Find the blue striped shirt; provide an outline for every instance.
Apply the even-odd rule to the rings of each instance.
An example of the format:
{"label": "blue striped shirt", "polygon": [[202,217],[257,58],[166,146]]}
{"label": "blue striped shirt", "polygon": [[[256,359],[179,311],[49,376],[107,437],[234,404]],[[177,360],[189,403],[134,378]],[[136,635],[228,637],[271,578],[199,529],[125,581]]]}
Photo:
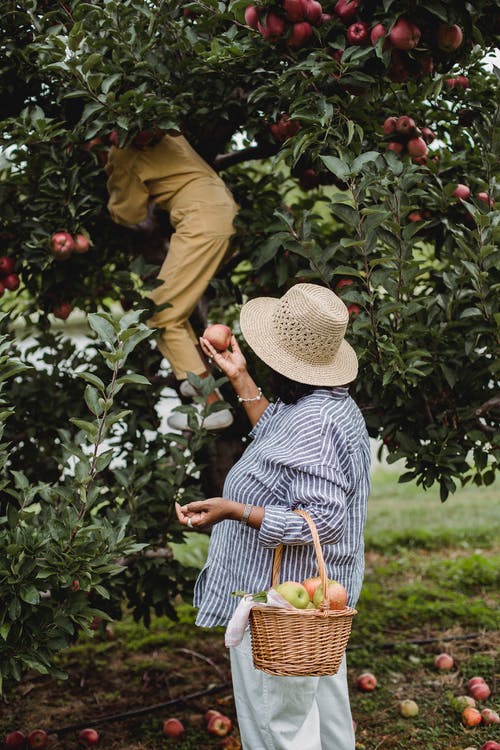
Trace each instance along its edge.
{"label": "blue striped shirt", "polygon": [[229,472],[224,485],[223,496],[237,502],[265,506],[265,515],[259,531],[231,520],[222,521],[213,528],[206,563],[195,585],[194,605],[199,608],[196,624],[206,627],[227,624],[240,599],[230,594],[238,589],[251,593],[270,589],[274,548],[284,543],[280,581],[292,580],[299,581],[318,574],[316,557],[309,527],[305,520],[290,511],[300,508],[308,511],[316,525],[329,578],[340,581],[347,588],[350,606],[354,606],[359,596],[364,570],[364,550],[363,535],[370,482],[370,448],[368,435],[362,414],[345,387],[317,389],[294,404],[271,403],[250,433],[251,443]]}

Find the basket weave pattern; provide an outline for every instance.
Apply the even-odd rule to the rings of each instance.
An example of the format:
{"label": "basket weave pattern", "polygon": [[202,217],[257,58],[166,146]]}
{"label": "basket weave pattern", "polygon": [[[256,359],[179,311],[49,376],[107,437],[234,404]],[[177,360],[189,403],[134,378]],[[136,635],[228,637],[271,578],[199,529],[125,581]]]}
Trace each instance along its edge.
{"label": "basket weave pattern", "polygon": [[[356,613],[356,609],[330,610],[326,596],[317,609],[288,609],[255,604],[250,613],[250,628],[252,643],[253,662],[255,667],[269,674],[287,676],[316,676],[336,674],[340,666],[350,635],[353,617]],[[318,574],[321,579],[324,596],[327,590],[327,578],[321,546],[315,525],[310,516],[304,511],[298,510],[294,512],[305,518],[310,527],[318,563]],[[282,552],[281,544],[275,551],[272,575],[272,587],[278,586]]]}

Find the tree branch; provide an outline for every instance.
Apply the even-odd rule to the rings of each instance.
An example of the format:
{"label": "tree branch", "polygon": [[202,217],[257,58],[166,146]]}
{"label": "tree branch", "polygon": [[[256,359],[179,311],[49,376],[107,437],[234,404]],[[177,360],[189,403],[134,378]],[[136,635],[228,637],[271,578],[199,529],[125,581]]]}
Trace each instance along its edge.
{"label": "tree branch", "polygon": [[225,154],[218,154],[214,160],[214,167],[218,172],[231,166],[250,160],[266,158],[272,156],[278,152],[280,148],[280,144],[265,144],[256,146],[249,147],[236,151]]}

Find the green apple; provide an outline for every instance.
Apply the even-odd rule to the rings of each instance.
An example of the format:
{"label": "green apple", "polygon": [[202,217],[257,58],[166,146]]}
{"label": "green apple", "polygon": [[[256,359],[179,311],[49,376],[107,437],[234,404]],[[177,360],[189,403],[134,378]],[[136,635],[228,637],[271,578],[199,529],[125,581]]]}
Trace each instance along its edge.
{"label": "green apple", "polygon": [[308,592],[302,584],[294,581],[287,581],[276,586],[275,589],[283,598],[295,607],[299,609],[305,609],[310,601]]}

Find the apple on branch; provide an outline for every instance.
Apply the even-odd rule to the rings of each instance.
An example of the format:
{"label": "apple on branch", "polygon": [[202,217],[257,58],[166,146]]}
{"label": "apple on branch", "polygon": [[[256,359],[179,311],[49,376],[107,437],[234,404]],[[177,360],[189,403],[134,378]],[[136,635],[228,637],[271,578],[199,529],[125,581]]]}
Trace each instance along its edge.
{"label": "apple on branch", "polygon": [[421,31],[417,26],[407,19],[403,17],[400,17],[393,26],[389,33],[389,41],[396,49],[405,50],[412,50],[418,45],[421,35]]}

